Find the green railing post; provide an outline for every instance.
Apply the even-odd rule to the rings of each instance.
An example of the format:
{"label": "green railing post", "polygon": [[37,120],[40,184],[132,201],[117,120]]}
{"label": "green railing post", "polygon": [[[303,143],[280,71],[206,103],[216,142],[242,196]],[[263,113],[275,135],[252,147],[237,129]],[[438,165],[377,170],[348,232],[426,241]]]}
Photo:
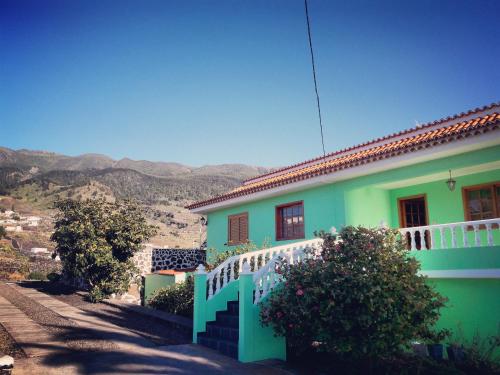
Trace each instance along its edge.
{"label": "green railing post", "polygon": [[197,336],[198,332],[204,332],[206,329],[206,307],[207,299],[206,301],[207,291],[207,274],[203,265],[204,264],[200,264],[194,277],[194,296],[193,319],[193,343],[197,343]]}
{"label": "green railing post", "polygon": [[253,339],[253,292],[254,288],[253,275],[250,269],[249,263],[245,262],[242,267],[242,271],[239,276],[239,330],[238,353],[238,359],[242,362],[248,362],[252,360],[252,352],[251,347]]}

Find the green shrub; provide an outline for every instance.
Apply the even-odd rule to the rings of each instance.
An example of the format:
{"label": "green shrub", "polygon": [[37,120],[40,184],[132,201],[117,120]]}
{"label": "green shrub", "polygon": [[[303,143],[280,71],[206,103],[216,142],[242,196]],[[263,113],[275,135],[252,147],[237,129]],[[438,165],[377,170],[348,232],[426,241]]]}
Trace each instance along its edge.
{"label": "green shrub", "polygon": [[53,272],[49,272],[51,273],[47,274],[47,279],[52,282],[57,282],[61,279],[61,275],[59,273]]}
{"label": "green shrub", "polygon": [[345,227],[338,236],[321,233],[324,240],[321,259],[312,258],[293,265],[283,264],[278,271],[283,274],[285,281],[262,303],[261,316],[262,324],[272,326],[278,335],[285,336],[292,349],[299,352],[312,347],[319,351],[338,353],[351,358],[375,358],[396,353],[416,339],[437,343],[447,335],[447,331],[433,331],[433,326],[440,316],[439,312],[446,300],[428,285],[425,277],[418,274],[420,266],[416,259],[408,256],[405,244],[399,239],[397,231],[383,228],[375,229]]}
{"label": "green shrub", "polygon": [[464,354],[464,361],[456,366],[467,373],[482,374],[500,374],[500,333],[494,336],[482,338],[477,331],[470,342],[464,342],[461,344]]}
{"label": "green shrub", "polygon": [[47,274],[43,272],[35,271],[29,273],[28,278],[30,280],[43,280],[41,281],[47,280]]}
{"label": "green shrub", "polygon": [[147,301],[150,306],[167,312],[192,318],[193,314],[194,296],[194,280],[193,276],[188,276],[185,282],[178,283],[168,287],[157,289]]}

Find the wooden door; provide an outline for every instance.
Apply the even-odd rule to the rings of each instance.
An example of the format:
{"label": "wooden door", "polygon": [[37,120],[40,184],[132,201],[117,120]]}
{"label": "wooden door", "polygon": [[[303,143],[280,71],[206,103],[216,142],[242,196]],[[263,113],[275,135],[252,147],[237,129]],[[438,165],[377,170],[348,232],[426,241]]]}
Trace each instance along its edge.
{"label": "wooden door", "polygon": [[[428,225],[428,219],[426,198],[424,195],[412,197],[399,200],[400,222],[402,228],[426,226]],[[422,241],[420,232],[415,232],[415,238],[416,248],[420,250],[422,247]],[[430,240],[428,231],[426,231],[424,240],[425,244],[425,248],[429,249]],[[411,241],[410,234],[407,233],[408,246],[411,247]]]}

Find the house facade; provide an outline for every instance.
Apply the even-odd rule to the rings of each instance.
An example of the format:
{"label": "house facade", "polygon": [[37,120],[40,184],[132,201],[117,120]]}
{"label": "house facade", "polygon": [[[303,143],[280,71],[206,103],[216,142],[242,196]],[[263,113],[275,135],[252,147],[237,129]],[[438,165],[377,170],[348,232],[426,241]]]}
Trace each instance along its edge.
{"label": "house facade", "polygon": [[207,246],[222,251],[250,242],[266,248],[282,247],[314,239],[314,232],[350,225],[374,227],[384,225],[400,229],[401,235],[405,237],[412,252],[422,263],[422,270],[443,294],[447,295],[453,306],[443,311],[440,325],[454,330],[458,325],[469,338],[476,330],[484,334],[495,334],[500,327],[500,150],[500,102],[436,121],[288,167],[245,181],[243,185],[228,193],[190,205],[191,212],[207,215]]}

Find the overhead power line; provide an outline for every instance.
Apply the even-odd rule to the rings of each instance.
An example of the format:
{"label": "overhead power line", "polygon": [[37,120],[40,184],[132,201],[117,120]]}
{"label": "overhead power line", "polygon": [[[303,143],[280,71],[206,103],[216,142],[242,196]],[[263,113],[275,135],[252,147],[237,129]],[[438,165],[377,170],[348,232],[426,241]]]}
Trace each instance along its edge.
{"label": "overhead power line", "polygon": [[307,0],[304,0],[305,8],[305,12],[307,24],[308,38],[310,50],[312,67],[313,77],[316,97],[318,113],[319,122],[321,135],[322,148],[324,157],[326,155],[325,148],[323,130],[322,118],[321,113],[320,100],[318,90],[317,80],[316,73],[315,62],[312,43],[310,23]]}

